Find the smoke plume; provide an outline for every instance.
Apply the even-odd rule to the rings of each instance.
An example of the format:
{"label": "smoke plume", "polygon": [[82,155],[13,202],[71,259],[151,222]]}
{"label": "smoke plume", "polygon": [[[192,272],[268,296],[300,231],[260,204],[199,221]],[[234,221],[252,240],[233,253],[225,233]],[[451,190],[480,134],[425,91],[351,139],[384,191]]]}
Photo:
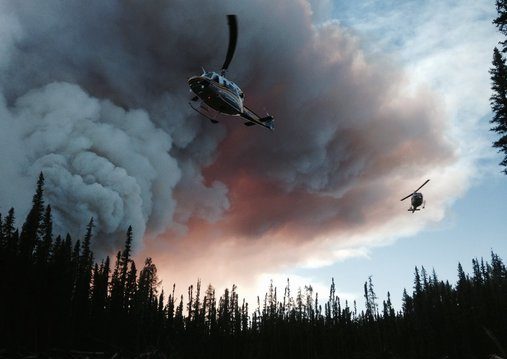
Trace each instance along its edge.
{"label": "smoke plume", "polygon": [[[0,87],[2,92],[0,145],[2,178],[0,199],[3,204],[26,210],[38,171],[43,171],[47,180],[47,201],[54,207],[60,230],[79,234],[91,215],[96,219],[99,240],[95,249],[105,253],[119,247],[128,224],[134,227],[138,247],[146,237],[148,255],[161,248],[168,252],[156,255],[168,272],[186,262],[189,271],[203,261],[200,271],[215,271],[215,278],[225,278],[232,269],[239,273],[277,260],[281,263],[298,262],[308,254],[328,254],[359,234],[370,234],[373,229],[396,223],[407,213],[398,200],[419,185],[429,172],[445,168],[454,162],[453,145],[446,136],[445,115],[437,98],[426,89],[410,89],[405,75],[386,59],[368,56],[356,34],[336,22],[316,23],[329,2],[299,0],[212,2],[170,0],[145,2],[127,1],[59,1],[27,2],[5,1],[0,4]],[[260,127],[246,127],[236,118],[225,118],[216,126],[196,115],[188,106],[187,78],[205,69],[217,69],[223,61],[228,39],[225,14],[237,13],[239,22],[239,42],[227,76],[243,88],[248,106],[263,115],[267,111],[276,117],[276,130],[272,133]]]}

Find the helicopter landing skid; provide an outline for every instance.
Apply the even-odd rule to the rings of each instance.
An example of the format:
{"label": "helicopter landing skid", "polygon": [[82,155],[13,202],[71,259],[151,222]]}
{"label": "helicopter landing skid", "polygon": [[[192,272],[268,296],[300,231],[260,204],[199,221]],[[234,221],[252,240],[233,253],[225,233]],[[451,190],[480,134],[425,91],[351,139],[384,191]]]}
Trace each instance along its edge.
{"label": "helicopter landing skid", "polygon": [[213,117],[208,116],[207,114],[200,110],[202,108],[206,110],[206,111],[210,111],[205,107],[202,107],[202,105],[198,107],[194,107],[194,105],[190,102],[189,101],[189,105],[192,109],[208,119],[214,124],[218,123],[219,121],[215,119],[218,113],[219,112],[215,113]]}

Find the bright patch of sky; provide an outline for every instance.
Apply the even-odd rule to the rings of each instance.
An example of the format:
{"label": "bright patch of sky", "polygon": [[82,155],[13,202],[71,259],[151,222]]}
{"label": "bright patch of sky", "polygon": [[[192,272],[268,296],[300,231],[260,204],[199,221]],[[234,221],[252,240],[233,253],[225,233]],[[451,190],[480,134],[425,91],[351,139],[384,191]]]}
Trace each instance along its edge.
{"label": "bright patch of sky", "polygon": [[[502,157],[490,146],[496,136],[489,131],[491,115],[489,100],[491,94],[488,70],[491,66],[492,50],[502,38],[491,21],[497,16],[494,0],[426,0],[382,1],[376,0],[332,1],[312,1],[315,22],[337,21],[353,31],[362,39],[365,52],[372,57],[380,56],[403,69],[407,76],[407,91],[416,86],[427,86],[440,97],[449,119],[449,138],[456,143],[459,159],[456,165],[461,168],[467,187],[460,198],[452,198],[443,220],[410,237],[396,240],[386,239],[383,246],[355,249],[354,255],[333,264],[316,268],[293,268],[287,272],[295,275],[300,283],[306,282],[326,292],[320,294],[320,298],[328,298],[331,277],[335,278],[337,292],[350,301],[356,299],[361,309],[363,301],[363,284],[371,274],[379,300],[385,299],[388,290],[395,307],[400,308],[403,288],[412,293],[414,266],[424,266],[430,274],[433,267],[440,279],[456,282],[457,262],[462,262],[465,271],[471,271],[471,258],[478,257],[488,260],[491,249],[507,261],[507,222],[504,217],[507,212],[507,176],[500,173],[501,169],[498,165]],[[265,281],[260,282],[259,293],[267,288]],[[408,216],[425,216],[424,210],[413,215],[407,211]],[[430,207],[432,198],[425,198]]]}

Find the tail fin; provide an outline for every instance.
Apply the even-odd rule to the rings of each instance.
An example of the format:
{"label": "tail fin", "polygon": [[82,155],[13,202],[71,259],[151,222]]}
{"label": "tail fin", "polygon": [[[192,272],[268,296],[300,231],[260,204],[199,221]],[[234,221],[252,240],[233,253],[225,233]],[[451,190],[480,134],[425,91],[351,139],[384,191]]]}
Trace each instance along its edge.
{"label": "tail fin", "polygon": [[269,115],[268,116],[258,119],[268,128],[273,131],[274,129],[274,120],[273,116]]}

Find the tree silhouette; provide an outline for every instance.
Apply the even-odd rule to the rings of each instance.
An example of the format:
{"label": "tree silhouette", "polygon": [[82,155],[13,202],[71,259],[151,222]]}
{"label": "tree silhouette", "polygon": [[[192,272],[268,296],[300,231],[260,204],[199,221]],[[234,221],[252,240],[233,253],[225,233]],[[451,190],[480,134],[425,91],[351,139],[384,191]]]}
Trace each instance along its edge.
{"label": "tree silhouette", "polygon": [[[492,88],[493,93],[490,98],[490,102],[493,112],[493,117],[490,122],[494,125],[491,130],[497,133],[499,137],[492,145],[505,155],[500,165],[504,167],[503,172],[507,175],[507,71],[505,57],[501,54],[507,52],[507,41],[500,42],[503,48],[501,52],[496,46],[493,52],[492,67],[489,72],[491,76]],[[498,16],[492,21],[504,36],[507,36],[507,0],[497,0],[496,5]]]}
{"label": "tree silhouette", "polygon": [[493,146],[497,148],[506,155],[500,164],[504,168],[503,172],[507,174],[507,69],[505,59],[497,48],[495,47],[493,55],[493,68],[490,69],[493,93],[490,99],[491,106],[494,114],[490,122],[494,125],[491,129],[501,137],[493,143]]}
{"label": "tree silhouette", "polygon": [[40,231],[43,219],[44,207],[43,193],[44,179],[42,172],[41,172],[38,179],[36,191],[32,200],[32,206],[22,227],[20,235],[20,250],[21,256],[25,261],[25,265],[32,260],[33,251],[40,237],[39,231]]}

